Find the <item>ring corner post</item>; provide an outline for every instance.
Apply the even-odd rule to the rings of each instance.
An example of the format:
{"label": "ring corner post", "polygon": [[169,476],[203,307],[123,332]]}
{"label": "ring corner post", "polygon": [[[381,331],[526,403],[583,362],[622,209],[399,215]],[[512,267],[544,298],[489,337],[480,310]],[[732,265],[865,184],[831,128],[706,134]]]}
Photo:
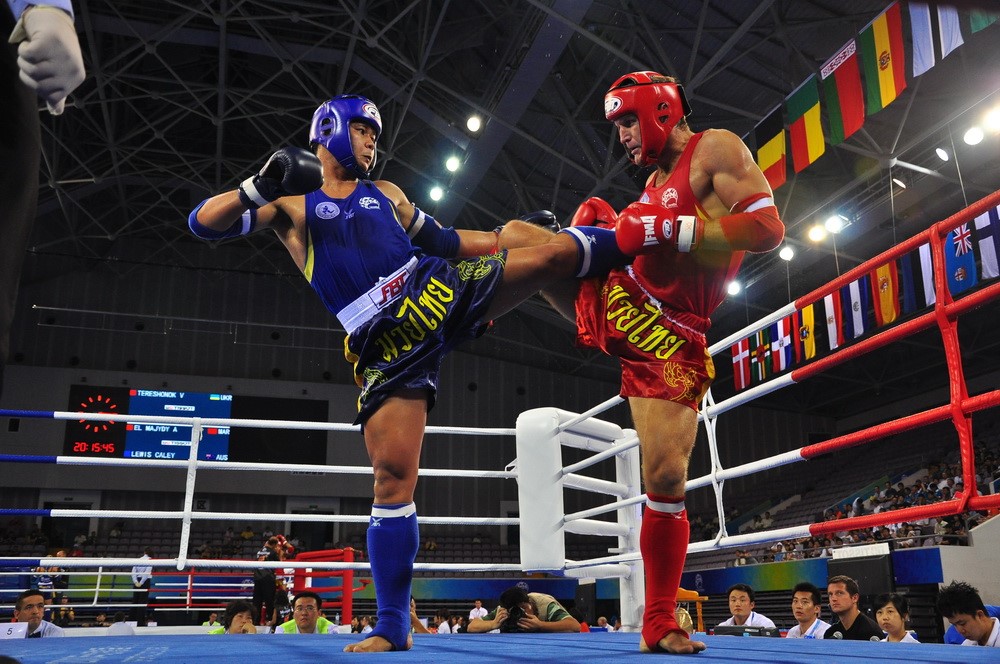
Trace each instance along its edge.
{"label": "ring corner post", "polygon": [[520,525],[520,554],[522,569],[526,571],[564,571],[566,558],[565,550],[563,482],[561,443],[559,439],[559,414],[554,408],[540,408],[521,413],[516,424],[517,478]]}
{"label": "ring corner post", "polygon": [[[642,559],[627,563],[630,573],[619,579],[620,609],[623,631],[639,631],[642,626],[642,612],[645,604],[644,567]],[[640,455],[639,448],[634,446],[615,456],[616,481],[629,489],[626,498],[637,497],[642,493]],[[628,529],[627,534],[619,537],[619,551],[639,551],[639,540],[642,504],[638,503],[618,510],[617,515],[618,523]],[[624,430],[625,437],[615,443],[626,442],[637,435],[634,430]]]}

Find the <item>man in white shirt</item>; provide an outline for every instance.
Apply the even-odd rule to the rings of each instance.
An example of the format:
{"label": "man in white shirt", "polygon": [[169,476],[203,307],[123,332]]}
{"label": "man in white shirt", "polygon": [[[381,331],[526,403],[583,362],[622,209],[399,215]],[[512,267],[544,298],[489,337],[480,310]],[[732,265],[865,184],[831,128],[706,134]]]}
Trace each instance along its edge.
{"label": "man in white shirt", "polygon": [[803,582],[796,585],[793,591],[792,612],[798,624],[788,630],[786,638],[822,639],[830,624],[819,618],[822,608],[822,597],[819,589],[811,583]]}
{"label": "man in white shirt", "polygon": [[469,620],[472,620],[484,618],[488,612],[482,605],[482,601],[478,598],[474,603],[474,607],[469,613]]}
{"label": "man in white shirt", "polygon": [[[140,626],[146,626],[146,606],[149,600],[149,589],[151,585],[152,566],[145,564],[133,566],[131,576],[134,588],[133,597],[133,603],[143,605],[138,607],[133,607],[130,611],[130,619],[135,621]],[[153,552],[150,547],[146,547],[140,560],[149,561],[152,557]]]}
{"label": "man in white shirt", "polygon": [[728,591],[729,606],[732,616],[728,619],[719,624],[719,626],[733,626],[775,627],[774,623],[769,618],[753,611],[755,605],[754,592],[748,584],[737,583],[730,587]]}
{"label": "man in white shirt", "polygon": [[967,646],[980,646],[1000,648],[1000,620],[989,615],[978,591],[968,583],[956,581],[939,591],[938,608],[941,613],[958,631],[966,640],[960,645]]}
{"label": "man in white shirt", "polygon": [[27,623],[26,638],[53,637],[64,637],[64,629],[42,619],[46,607],[44,597],[38,590],[26,590],[21,593],[16,600],[14,614],[14,623]]}

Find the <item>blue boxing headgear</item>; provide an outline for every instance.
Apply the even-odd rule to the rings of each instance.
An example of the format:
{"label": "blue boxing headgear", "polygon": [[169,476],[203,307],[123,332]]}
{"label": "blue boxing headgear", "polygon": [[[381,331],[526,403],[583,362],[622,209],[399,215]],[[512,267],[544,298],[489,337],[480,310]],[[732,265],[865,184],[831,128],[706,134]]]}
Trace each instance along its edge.
{"label": "blue boxing headgear", "polygon": [[351,121],[362,121],[374,127],[377,140],[382,130],[381,117],[375,104],[365,97],[357,95],[340,95],[329,100],[318,107],[312,118],[309,137],[310,145],[321,144],[331,153],[344,168],[361,179],[367,179],[375,163],[374,157],[369,170],[363,170],[357,163],[351,142],[349,129]]}

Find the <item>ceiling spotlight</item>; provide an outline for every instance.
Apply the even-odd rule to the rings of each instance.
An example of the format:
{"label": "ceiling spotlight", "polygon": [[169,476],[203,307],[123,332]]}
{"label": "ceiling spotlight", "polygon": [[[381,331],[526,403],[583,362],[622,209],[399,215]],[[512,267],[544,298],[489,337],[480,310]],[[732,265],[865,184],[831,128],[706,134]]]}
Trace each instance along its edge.
{"label": "ceiling spotlight", "polygon": [[838,233],[846,226],[848,219],[844,215],[838,214],[833,214],[824,223],[824,228],[831,233]]}
{"label": "ceiling spotlight", "polygon": [[963,137],[964,142],[970,146],[979,144],[984,139],[984,132],[980,127],[974,126],[965,133]]}
{"label": "ceiling spotlight", "polygon": [[790,246],[786,245],[780,250],[779,255],[780,258],[786,261],[790,261],[794,256],[794,250]]}
{"label": "ceiling spotlight", "polygon": [[446,161],[445,165],[447,170],[450,172],[454,172],[457,171],[460,165],[460,161],[458,157],[454,156],[450,156]]}
{"label": "ceiling spotlight", "polygon": [[479,116],[473,115],[468,118],[467,123],[467,127],[470,132],[477,132],[481,129],[482,125],[482,121]]}
{"label": "ceiling spotlight", "polygon": [[938,147],[935,151],[938,157],[943,161],[948,161],[950,157],[948,152],[942,148]]}
{"label": "ceiling spotlight", "polygon": [[1000,131],[1000,106],[998,106],[989,111],[984,117],[983,123],[988,130],[992,132],[996,132]]}
{"label": "ceiling spotlight", "polygon": [[903,189],[907,188],[906,184],[900,179],[896,177],[892,178],[892,182],[896,184],[898,186]]}
{"label": "ceiling spotlight", "polygon": [[434,201],[438,201],[442,199],[444,193],[442,188],[438,186],[435,186],[430,189],[429,196]]}
{"label": "ceiling spotlight", "polygon": [[823,240],[827,236],[827,232],[823,225],[816,224],[812,226],[809,230],[807,235],[809,239],[814,242],[819,242]]}
{"label": "ceiling spotlight", "polygon": [[736,295],[740,293],[742,289],[740,283],[737,281],[731,281],[727,287],[727,291],[729,295]]}

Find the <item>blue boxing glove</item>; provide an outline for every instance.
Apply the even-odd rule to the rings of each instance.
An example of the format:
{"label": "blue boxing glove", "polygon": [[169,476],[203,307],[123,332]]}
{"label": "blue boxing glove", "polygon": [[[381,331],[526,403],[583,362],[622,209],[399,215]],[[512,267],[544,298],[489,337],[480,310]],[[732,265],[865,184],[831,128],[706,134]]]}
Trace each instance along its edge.
{"label": "blue boxing glove", "polygon": [[292,195],[303,195],[321,188],[323,183],[322,165],[318,157],[303,148],[285,147],[273,153],[259,173],[243,181],[237,189],[241,202],[249,209],[254,210],[282,197]]}

